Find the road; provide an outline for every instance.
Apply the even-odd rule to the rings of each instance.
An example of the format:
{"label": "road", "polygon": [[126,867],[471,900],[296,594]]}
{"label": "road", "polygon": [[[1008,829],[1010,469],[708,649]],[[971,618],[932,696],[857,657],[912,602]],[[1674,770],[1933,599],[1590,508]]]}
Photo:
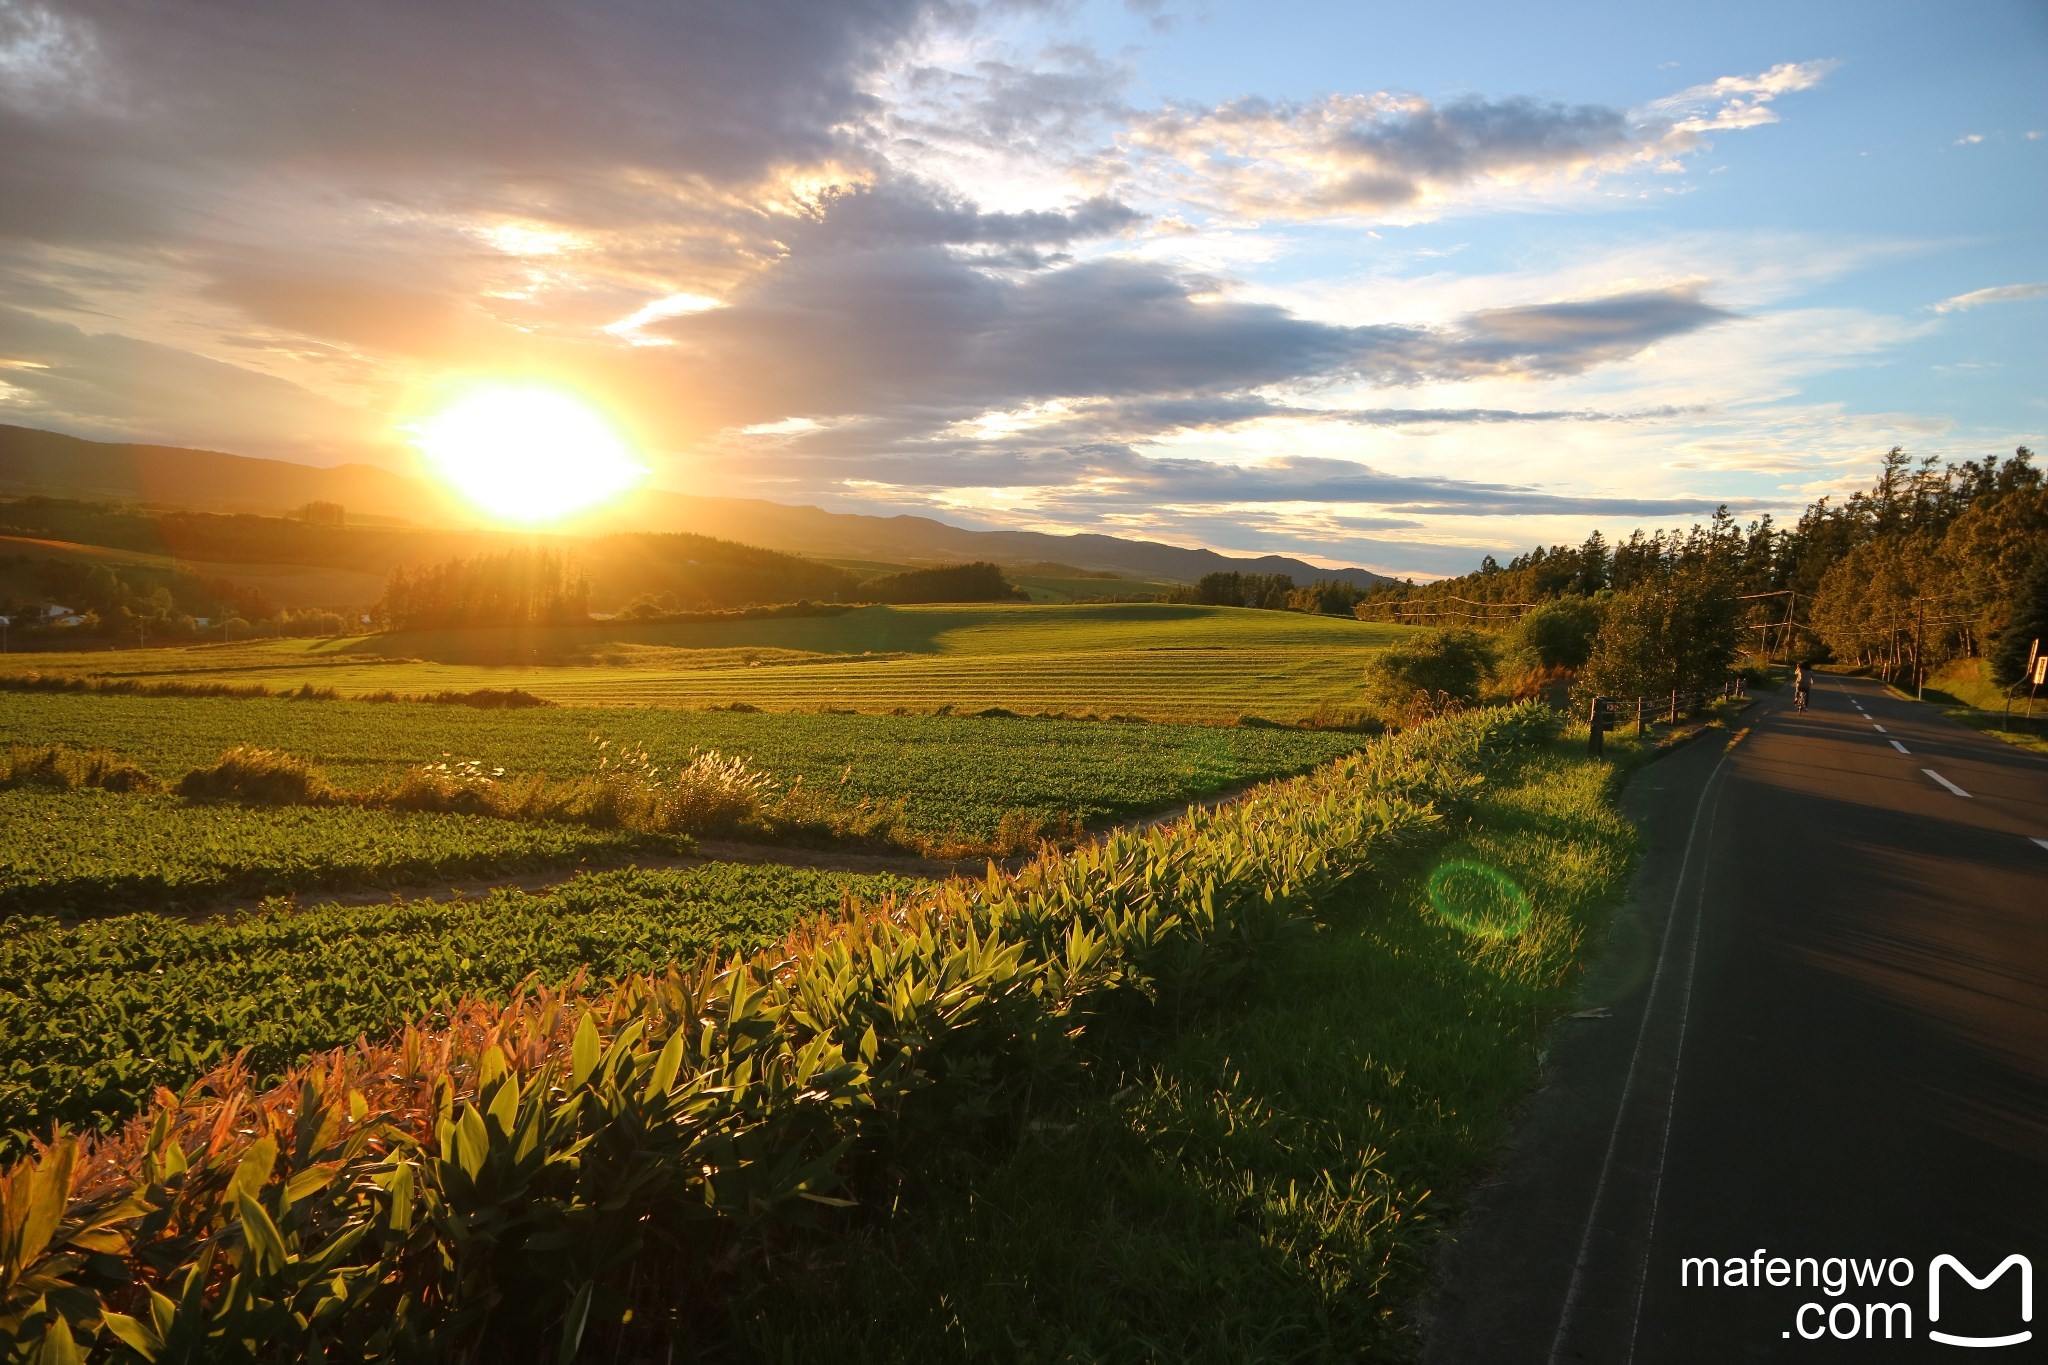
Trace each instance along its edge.
{"label": "road", "polygon": [[[1628,909],[1589,984],[1588,1016],[1565,1023],[1503,1164],[1479,1192],[1444,1257],[1424,1320],[1425,1360],[1437,1362],[1708,1362],[1809,1359],[2048,1359],[2048,1311],[2022,1321],[2018,1273],[1975,1291],[1944,1269],[1939,1320],[1929,1320],[1929,1268],[1944,1253],[1982,1277],[2015,1252],[2048,1275],[2048,761],[1978,734],[1866,681],[1823,677],[1804,715],[1783,695],[1765,698],[1738,739],[1696,743],[1650,767],[1629,792],[1649,842]],[[1884,1261],[1881,1285],[1828,1290],[1829,1257]],[[1929,1339],[1928,1332],[2032,1340],[1970,1351]],[[1685,1258],[1713,1258],[1720,1286],[1683,1283]]]}

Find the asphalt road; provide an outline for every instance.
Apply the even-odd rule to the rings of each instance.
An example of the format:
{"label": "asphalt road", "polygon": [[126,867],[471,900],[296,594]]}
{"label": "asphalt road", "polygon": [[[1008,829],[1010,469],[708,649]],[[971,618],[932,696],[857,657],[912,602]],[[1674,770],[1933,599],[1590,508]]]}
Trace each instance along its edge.
{"label": "asphalt road", "polygon": [[[1939,1319],[1930,1320],[1930,1268],[1945,1253],[1982,1278],[2015,1252],[2048,1274],[2048,761],[1972,732],[1868,682],[1826,677],[1803,715],[1784,693],[1766,697],[1735,742],[1698,742],[1650,767],[1629,793],[1649,840],[1630,905],[1589,985],[1588,1017],[1564,1023],[1509,1152],[1459,1227],[1424,1316],[1425,1359],[1437,1362],[1709,1362],[1806,1359],[2048,1359],[2048,1311],[2023,1319],[2018,1266],[1981,1290],[1942,1270]],[[2033,1334],[2008,1346],[1969,1349],[1932,1340],[1929,1331],[1988,1338]],[[1720,1285],[1684,1284],[1685,1258],[1713,1258]],[[1882,1262],[1875,1286],[1827,1258]]]}

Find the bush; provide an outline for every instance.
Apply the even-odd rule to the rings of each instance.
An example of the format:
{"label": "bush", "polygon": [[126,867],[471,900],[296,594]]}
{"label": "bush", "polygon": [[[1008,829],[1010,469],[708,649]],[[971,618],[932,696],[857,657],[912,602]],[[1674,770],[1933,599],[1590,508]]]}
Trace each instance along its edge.
{"label": "bush", "polygon": [[284,753],[250,746],[238,746],[225,752],[212,767],[192,770],[179,781],[176,794],[195,801],[232,801],[257,805],[295,805],[334,804],[345,798],[315,763]]}
{"label": "bush", "polygon": [[1509,635],[1510,658],[1517,669],[1524,672],[1561,669],[1575,670],[1585,665],[1601,623],[1601,609],[1596,603],[1582,597],[1560,597],[1537,604],[1518,620]]}
{"label": "bush", "polygon": [[106,749],[78,750],[59,745],[28,746],[10,745],[4,765],[0,765],[0,789],[33,786],[64,790],[87,787],[119,792],[156,792],[161,786],[153,775]]}
{"label": "bush", "polygon": [[714,750],[694,751],[661,793],[655,809],[655,826],[663,831],[682,833],[729,831],[759,819],[775,794],[776,784],[771,776],[755,767],[742,755],[723,755]]}
{"label": "bush", "polygon": [[1366,669],[1365,702],[1387,724],[1406,725],[1443,715],[1474,705],[1497,663],[1499,649],[1495,637],[1466,627],[1431,630],[1376,655]]}

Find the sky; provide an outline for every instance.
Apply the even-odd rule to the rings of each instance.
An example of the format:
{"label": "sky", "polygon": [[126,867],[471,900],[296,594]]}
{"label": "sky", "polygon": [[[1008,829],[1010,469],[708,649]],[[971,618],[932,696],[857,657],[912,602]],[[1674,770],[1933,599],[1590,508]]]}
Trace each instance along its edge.
{"label": "sky", "polygon": [[481,384],[557,389],[603,414],[661,488],[860,511],[919,512],[967,526],[1103,532],[1425,576],[1469,570],[1485,554],[1701,519],[1723,502],[1745,519],[1862,485],[1886,448],[1961,460],[2043,443],[2048,305],[2048,3],[1495,4],[918,0],[580,1],[0,0],[0,422],[309,461],[419,466],[419,434]]}

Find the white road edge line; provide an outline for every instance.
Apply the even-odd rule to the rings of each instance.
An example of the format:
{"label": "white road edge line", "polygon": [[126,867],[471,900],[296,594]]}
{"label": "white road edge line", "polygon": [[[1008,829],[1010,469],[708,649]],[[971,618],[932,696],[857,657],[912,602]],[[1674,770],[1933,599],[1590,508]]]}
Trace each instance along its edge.
{"label": "white road edge line", "polygon": [[1934,770],[1930,769],[1922,769],[1923,773],[1933,779],[1953,794],[1960,797],[1970,798],[1970,794]]}
{"label": "white road edge line", "polygon": [[1689,1021],[1689,1014],[1705,908],[1705,897],[1711,866],[1711,844],[1718,821],[1719,794],[1710,808],[1706,840],[1710,851],[1696,878],[1694,916],[1679,1013],[1678,1035],[1673,1047],[1670,1085],[1666,1100],[1666,1111],[1657,1160],[1652,1176],[1649,1210],[1645,1219],[1643,1249],[1636,1279],[1627,1364],[1634,1365],[1641,1313],[1649,1272],[1661,1195],[1661,1185],[1666,1164]]}
{"label": "white road edge line", "polygon": [[1579,1245],[1547,1361],[1549,1365],[1558,1365],[1583,1283],[1600,1209],[1616,1158],[1617,1149],[1669,955],[1670,945],[1702,818],[1708,811],[1708,799],[1728,758],[1725,750],[1702,787],[1682,855],[1653,976],[1645,1000],[1638,1034]]}
{"label": "white road edge line", "polygon": [[1898,750],[1900,753],[1905,754],[1911,752],[1902,743],[1895,739],[1889,740],[1894,748]]}
{"label": "white road edge line", "polygon": [[2038,838],[2033,838],[2031,841],[2048,851],[2048,839]]}

